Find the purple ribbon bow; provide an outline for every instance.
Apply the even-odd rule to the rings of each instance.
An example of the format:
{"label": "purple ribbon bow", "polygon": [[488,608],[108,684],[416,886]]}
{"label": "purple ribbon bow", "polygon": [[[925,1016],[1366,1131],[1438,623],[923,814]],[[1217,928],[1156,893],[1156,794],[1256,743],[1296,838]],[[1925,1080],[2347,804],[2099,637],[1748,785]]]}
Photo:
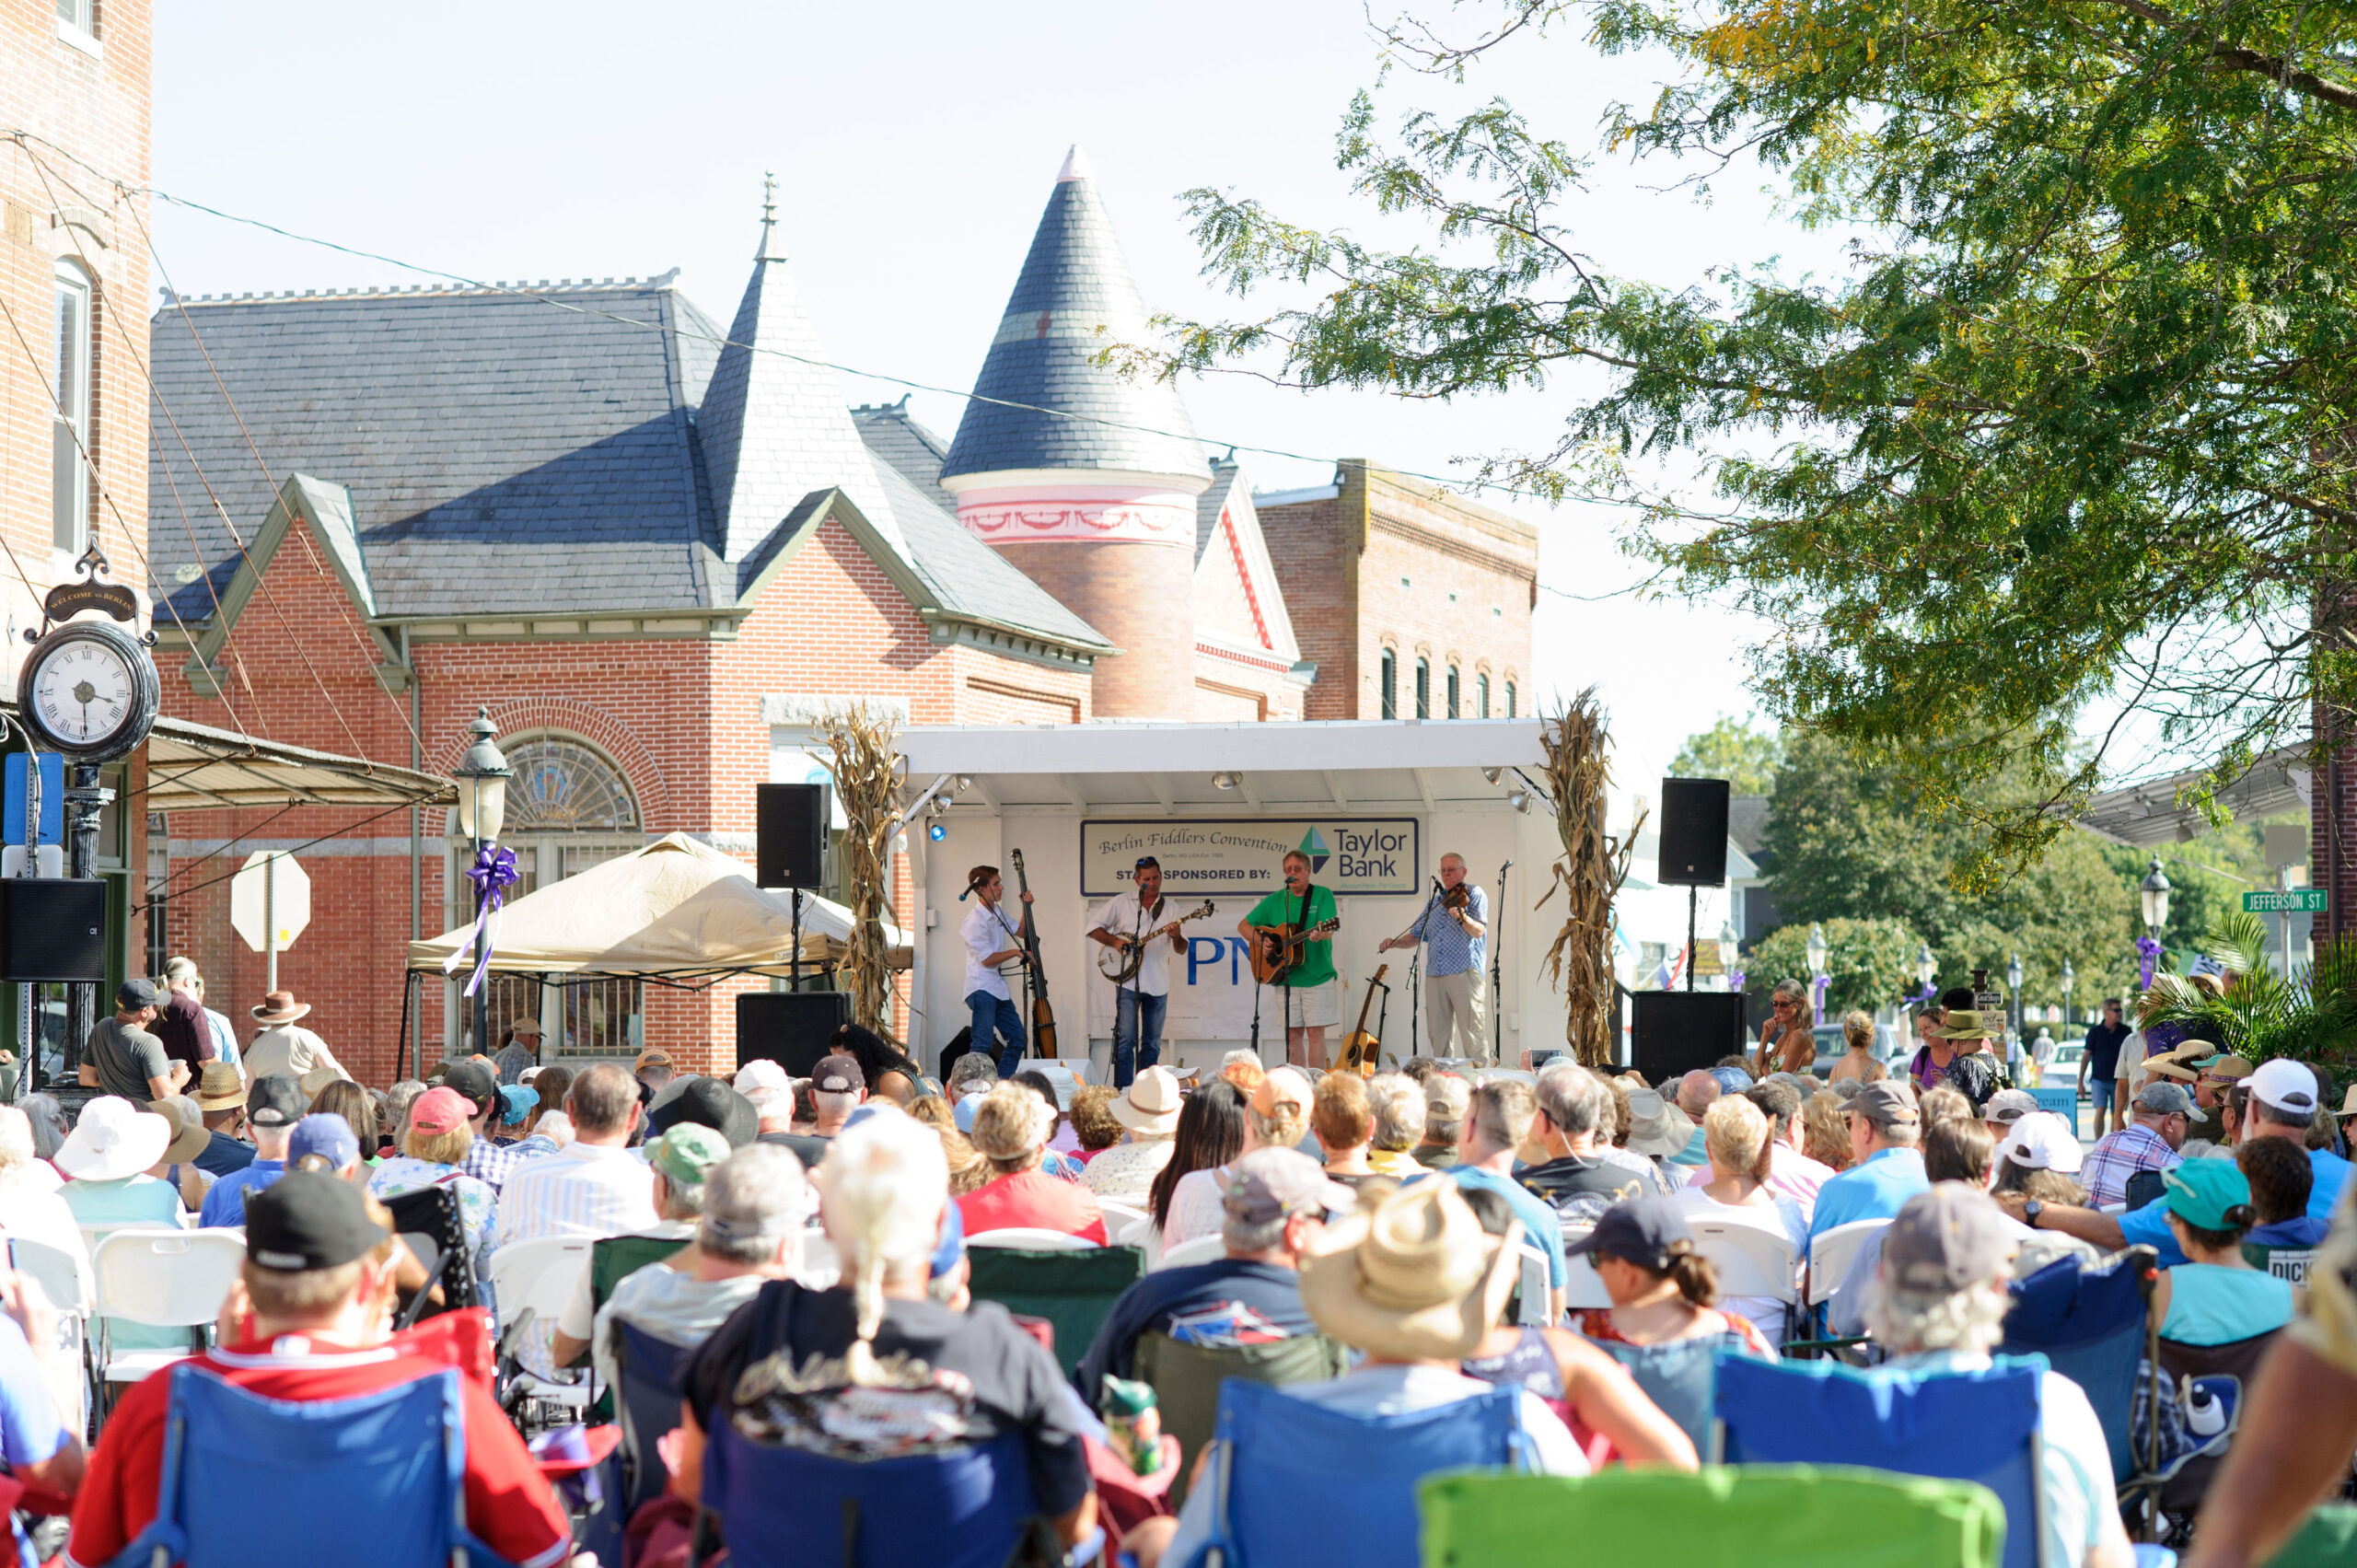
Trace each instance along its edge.
{"label": "purple ribbon bow", "polygon": [[2156,940],[2149,936],[2136,938],[2135,946],[2139,956],[2142,988],[2149,990],[2154,981],[2157,962],[2164,951],[2162,945]]}
{"label": "purple ribbon bow", "polygon": [[1826,998],[1830,983],[1830,975],[1820,974],[1815,977],[1812,982],[1813,1009],[1817,1016],[1823,1017]]}
{"label": "purple ribbon bow", "polygon": [[1731,992],[1739,993],[1743,992],[1747,972],[1739,969],[1731,972],[1728,977],[1728,988]]}
{"label": "purple ribbon bow", "polygon": [[504,889],[520,881],[514,852],[506,847],[484,846],[465,874],[477,889],[480,912],[465,943],[444,961],[446,975],[461,964],[470,950],[476,954],[475,970],[461,993],[470,998],[484,981],[493,954],[492,923],[504,903]]}

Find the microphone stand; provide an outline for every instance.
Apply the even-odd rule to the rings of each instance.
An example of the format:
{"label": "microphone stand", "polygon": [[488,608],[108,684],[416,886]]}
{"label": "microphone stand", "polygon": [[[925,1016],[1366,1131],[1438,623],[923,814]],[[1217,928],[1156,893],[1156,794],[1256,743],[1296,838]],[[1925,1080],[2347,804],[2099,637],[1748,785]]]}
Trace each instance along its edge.
{"label": "microphone stand", "polygon": [[1503,1066],[1502,1029],[1503,1026],[1502,972],[1504,921],[1506,900],[1507,877],[1513,863],[1510,859],[1503,865],[1499,876],[1499,897],[1489,935],[1492,963],[1491,995],[1493,1028],[1493,1061]]}

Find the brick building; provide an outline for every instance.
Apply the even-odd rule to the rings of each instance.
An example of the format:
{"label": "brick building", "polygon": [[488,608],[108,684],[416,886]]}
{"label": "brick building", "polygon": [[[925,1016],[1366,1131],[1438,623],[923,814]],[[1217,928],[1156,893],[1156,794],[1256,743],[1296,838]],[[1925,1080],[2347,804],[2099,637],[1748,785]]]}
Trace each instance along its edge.
{"label": "brick building", "polygon": [[[1104,326],[1143,326],[1144,314],[1077,152],[1061,174],[959,431],[946,442],[897,406],[844,407],[767,218],[739,308],[725,332],[663,278],[474,288],[405,288],[168,301],[154,319],[156,414],[178,434],[155,447],[153,487],[178,499],[157,543],[166,713],[446,775],[480,704],[516,771],[505,837],[530,890],[674,830],[750,858],[756,782],[811,778],[813,725],[858,700],[914,724],[1077,724],[1099,718],[1299,719],[1358,639],[1321,609],[1328,656],[1300,633],[1287,565],[1239,469],[1205,459],[1174,389],[1120,382],[1090,362]],[[313,873],[314,921],[279,968],[349,1066],[382,1082],[400,1051],[402,944],[465,918],[460,847],[441,811],[357,813],[305,806],[165,825],[173,880],[202,861],[266,848],[294,849]],[[493,1030],[528,1007],[567,1050],[605,1056],[658,1043],[698,1063],[732,1060],[734,987],[691,993],[616,981],[543,995],[512,980],[494,994]],[[1368,568],[1476,587],[1512,525],[1481,509],[1379,476]],[[239,1009],[261,991],[260,961],[230,935],[218,884],[169,903],[169,946],[193,954]],[[1387,606],[1381,633],[1516,676],[1528,661],[1528,588],[1476,648]],[[428,1057],[466,1045],[467,1016],[435,984],[407,1038]],[[903,866],[893,901],[911,910]]]}

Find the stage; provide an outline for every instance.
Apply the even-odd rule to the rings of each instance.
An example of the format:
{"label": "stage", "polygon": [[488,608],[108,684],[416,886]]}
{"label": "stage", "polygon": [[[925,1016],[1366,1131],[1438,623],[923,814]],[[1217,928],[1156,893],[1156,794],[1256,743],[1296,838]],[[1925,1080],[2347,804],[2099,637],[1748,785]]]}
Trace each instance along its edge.
{"label": "stage", "polygon": [[[1540,726],[1536,719],[1216,725],[1092,724],[1074,726],[914,726],[900,734],[911,805],[907,841],[915,885],[912,1049],[927,1064],[967,1021],[959,923],[974,904],[958,900],[972,865],[998,865],[1006,877],[1008,919],[1019,919],[1013,851],[1024,857],[1064,1057],[1089,1056],[1092,1079],[1107,1080],[1114,1003],[1084,929],[1143,854],[1163,862],[1167,920],[1212,902],[1213,912],[1187,925],[1188,954],[1173,957],[1163,1062],[1208,1065],[1251,1041],[1255,990],[1236,923],[1259,898],[1280,886],[1283,851],[1306,843],[1322,861],[1312,880],[1335,889],[1342,924],[1334,951],[1342,983],[1341,1027],[1327,1031],[1330,1052],[1353,1026],[1376,966],[1387,963],[1388,1005],[1377,993],[1386,1060],[1430,1051],[1408,980],[1412,948],[1377,954],[1376,945],[1417,918],[1443,853],[1460,854],[1489,900],[1492,935],[1504,922],[1500,985],[1507,1005],[1491,1023],[1508,1065],[1526,1049],[1562,1046],[1565,1011],[1538,970],[1563,916],[1561,893],[1533,914],[1560,847],[1551,806],[1541,792]],[[1272,1013],[1260,1019],[1262,1059],[1283,1061],[1283,1035]],[[1508,898],[1499,900],[1499,867],[1509,860]]]}

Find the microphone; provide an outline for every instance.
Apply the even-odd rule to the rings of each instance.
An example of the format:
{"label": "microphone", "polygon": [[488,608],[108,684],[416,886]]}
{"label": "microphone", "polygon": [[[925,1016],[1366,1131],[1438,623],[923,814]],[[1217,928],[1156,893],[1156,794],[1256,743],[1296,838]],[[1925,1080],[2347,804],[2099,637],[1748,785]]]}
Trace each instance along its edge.
{"label": "microphone", "polygon": [[1515,862],[1510,859],[1504,862],[1501,868],[1501,876],[1511,869]]}

